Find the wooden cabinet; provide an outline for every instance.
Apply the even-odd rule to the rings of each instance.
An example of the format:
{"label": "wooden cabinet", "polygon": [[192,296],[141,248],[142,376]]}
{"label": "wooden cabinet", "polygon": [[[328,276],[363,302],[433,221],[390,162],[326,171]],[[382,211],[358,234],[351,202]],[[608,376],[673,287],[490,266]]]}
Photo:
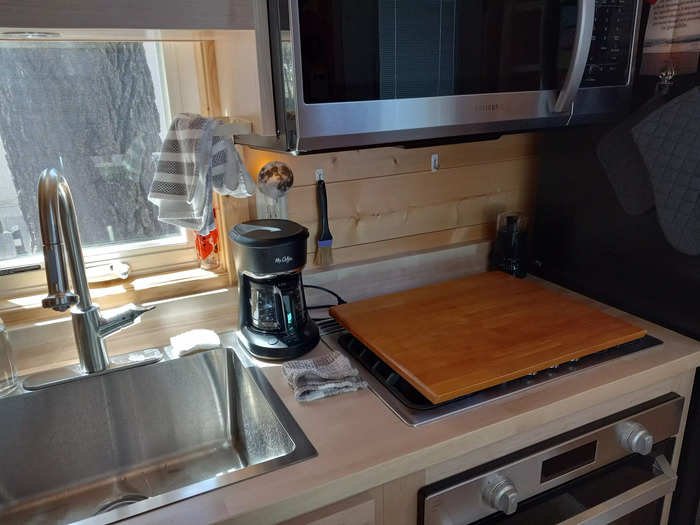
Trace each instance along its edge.
{"label": "wooden cabinet", "polygon": [[380,487],[327,506],[282,523],[281,525],[380,525],[392,523],[392,521],[383,521],[383,499],[382,488]]}
{"label": "wooden cabinet", "polygon": [[[543,425],[535,431],[517,434],[505,439],[488,444],[480,448],[387,483],[352,497],[329,505],[287,521],[282,525],[415,525],[418,521],[418,492],[420,488],[491,461],[569,431],[623,409],[643,403],[666,393],[673,392],[685,398],[681,420],[681,430],[676,437],[676,444],[670,464],[675,471],[678,466],[683,434],[694,377],[693,370],[615,398],[604,401],[582,410],[573,412],[560,419]],[[667,524],[672,494],[664,497],[663,512],[660,525]]]}
{"label": "wooden cabinet", "polygon": [[419,489],[426,484],[426,471],[419,471],[370,490],[283,522],[278,525],[415,525],[417,521],[417,494]]}

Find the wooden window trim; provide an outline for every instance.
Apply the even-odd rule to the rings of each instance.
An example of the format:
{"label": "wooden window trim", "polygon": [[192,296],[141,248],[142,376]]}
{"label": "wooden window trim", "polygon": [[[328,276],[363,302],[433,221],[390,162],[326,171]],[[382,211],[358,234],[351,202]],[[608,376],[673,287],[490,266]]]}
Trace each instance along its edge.
{"label": "wooden window trim", "polygon": [[[230,280],[228,274],[201,270],[198,265],[182,268],[178,270],[131,277],[125,280],[114,280],[95,284],[90,286],[93,302],[99,304],[102,309],[114,308],[130,303],[142,304],[230,287]],[[46,322],[68,316],[67,313],[42,308],[41,300],[47,292],[43,288],[39,293],[27,296],[11,297],[0,299],[0,317],[7,326],[15,327]]]}

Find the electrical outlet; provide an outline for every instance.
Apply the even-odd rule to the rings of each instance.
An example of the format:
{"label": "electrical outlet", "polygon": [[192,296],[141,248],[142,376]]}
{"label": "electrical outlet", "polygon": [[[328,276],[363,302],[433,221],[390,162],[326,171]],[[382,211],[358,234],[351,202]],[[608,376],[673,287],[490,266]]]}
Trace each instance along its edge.
{"label": "electrical outlet", "polygon": [[438,171],[439,167],[439,154],[436,153],[431,155],[431,171],[434,172]]}

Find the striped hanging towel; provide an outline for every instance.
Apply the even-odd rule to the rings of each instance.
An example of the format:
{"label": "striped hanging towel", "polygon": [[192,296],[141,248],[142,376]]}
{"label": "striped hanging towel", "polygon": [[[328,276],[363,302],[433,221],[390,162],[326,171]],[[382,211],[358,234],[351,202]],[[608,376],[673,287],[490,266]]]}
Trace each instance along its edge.
{"label": "striped hanging towel", "polygon": [[215,226],[212,204],[212,189],[229,196],[246,197],[254,194],[254,182],[246,170],[230,138],[216,136],[215,131],[221,122],[192,114],[179,114],[174,119],[163,143],[155,174],[148,197],[150,201],[159,207],[159,221],[197,231],[202,235],[207,235]]}

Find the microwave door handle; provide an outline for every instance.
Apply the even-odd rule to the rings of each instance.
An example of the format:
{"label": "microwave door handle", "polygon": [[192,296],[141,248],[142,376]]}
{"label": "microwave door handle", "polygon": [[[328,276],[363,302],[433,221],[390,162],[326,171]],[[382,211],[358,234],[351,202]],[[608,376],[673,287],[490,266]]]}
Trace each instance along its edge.
{"label": "microwave door handle", "polygon": [[572,111],[571,107],[583,78],[589,54],[593,31],[595,12],[595,0],[578,0],[577,22],[575,38],[568,70],[561,90],[553,106],[553,113],[567,113]]}
{"label": "microwave door handle", "polygon": [[630,489],[623,493],[607,501],[589,509],[558,524],[560,525],[590,525],[600,523],[609,523],[627,515],[636,510],[673,492],[678,478],[664,455],[660,455],[655,458],[653,468],[657,476],[650,480]]}

